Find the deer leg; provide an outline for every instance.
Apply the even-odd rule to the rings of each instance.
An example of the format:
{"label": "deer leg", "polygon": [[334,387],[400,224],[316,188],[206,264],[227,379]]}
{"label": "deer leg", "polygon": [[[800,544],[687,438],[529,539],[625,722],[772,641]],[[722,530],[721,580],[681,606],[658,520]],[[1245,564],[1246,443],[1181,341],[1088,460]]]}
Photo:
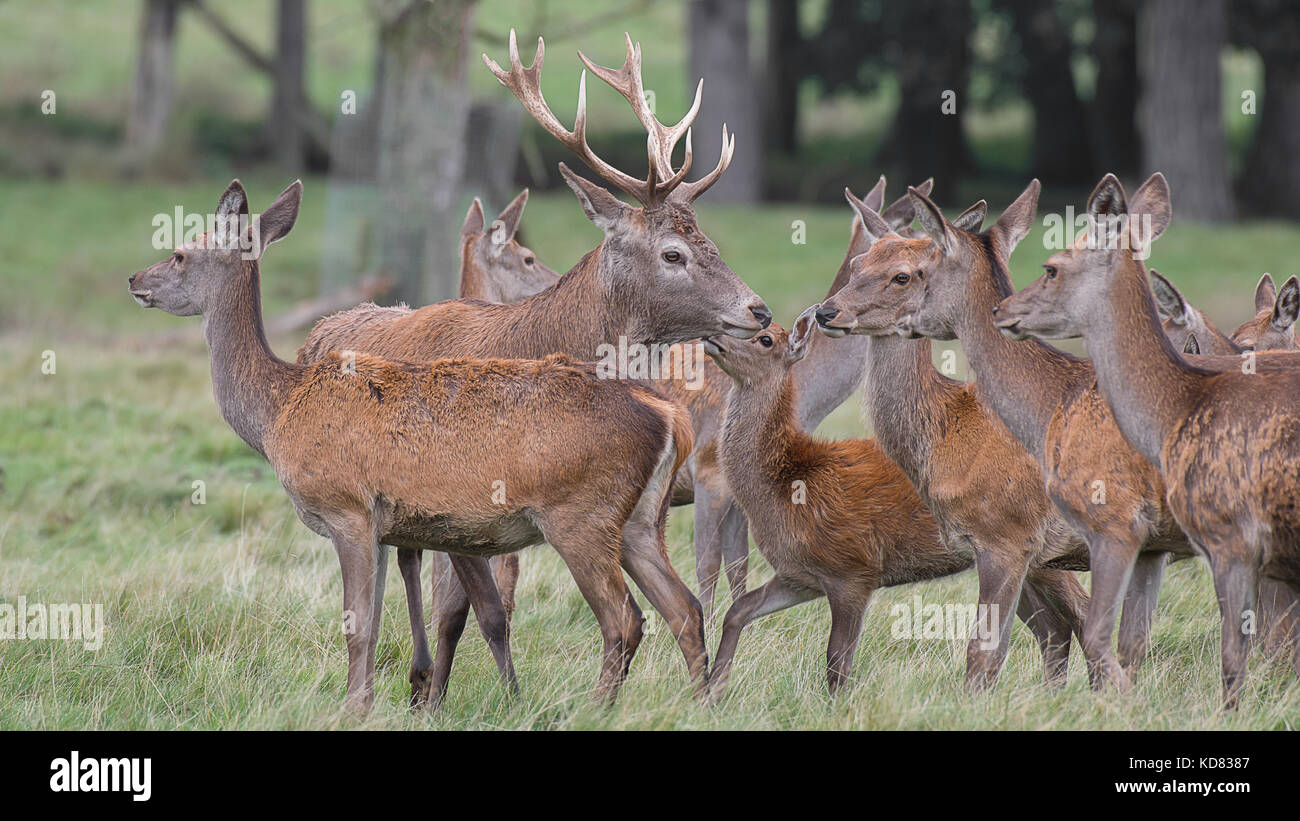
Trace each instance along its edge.
{"label": "deer leg", "polygon": [[619,565],[620,537],[611,538],[608,527],[602,525],[599,515],[588,509],[565,516],[563,522],[555,518],[541,526],[548,541],[565,562],[580,591],[595,615],[601,630],[603,645],[601,668],[596,689],[596,700],[606,704],[613,704],[642,636],[642,619],[633,618],[636,606],[626,585]]}
{"label": "deer leg", "polygon": [[1017,610],[1018,614],[1035,635],[1044,658],[1044,675],[1047,686],[1058,686],[1064,684],[1067,678],[1071,635],[1083,636],[1083,614],[1088,597],[1073,571],[1033,568],[1028,573]]}
{"label": "deer leg", "polygon": [[748,522],[743,511],[737,502],[728,495],[726,508],[723,515],[721,535],[721,552],[732,601],[744,594],[747,584],[749,553]]}
{"label": "deer leg", "polygon": [[424,617],[420,576],[422,561],[422,551],[400,547],[397,552],[399,569],[403,580],[414,647],[412,664],[409,675],[411,687],[410,706],[414,709],[422,705],[428,693],[432,673],[433,659],[429,649],[427,633]]}
{"label": "deer leg", "polygon": [[1125,596],[1120,622],[1118,645],[1118,656],[1119,664],[1130,678],[1136,673],[1148,652],[1155,608],[1157,603],[1163,575],[1170,556],[1169,552],[1143,552],[1138,555]]}
{"label": "deer leg", "polygon": [[831,628],[827,651],[827,680],[830,697],[834,698],[850,678],[857,645],[859,641],[866,607],[872,592],[870,588],[863,590],[843,590],[831,585],[826,591],[831,611]]}
{"label": "deer leg", "polygon": [[624,527],[622,564],[638,587],[663,618],[676,638],[685,660],[698,697],[706,693],[708,678],[707,648],[704,640],[702,607],[668,562],[662,529],[654,524],[630,521]]}
{"label": "deer leg", "polygon": [[1299,609],[1296,594],[1288,583],[1271,578],[1260,577],[1260,627],[1264,637],[1263,644],[1266,655],[1271,657],[1291,649],[1290,639]]}
{"label": "deer leg", "polygon": [[431,604],[437,636],[432,676],[424,701],[429,709],[436,709],[446,695],[449,677],[457,645],[463,633],[469,612],[469,598],[455,571],[449,555],[435,551],[432,555]]}
{"label": "deer leg", "polygon": [[1088,611],[1084,629],[1083,647],[1092,689],[1099,690],[1109,685],[1122,692],[1127,690],[1131,682],[1112,651],[1112,637],[1122,601],[1136,556],[1136,547],[1125,541],[1093,538],[1089,543],[1091,575],[1091,587]]}
{"label": "deer leg", "polygon": [[1240,692],[1245,682],[1250,635],[1245,628],[1247,620],[1256,608],[1258,596],[1258,560],[1246,550],[1220,550],[1205,554],[1209,557],[1221,614],[1221,646],[1223,686],[1223,703],[1225,709],[1237,709]]}
{"label": "deer leg", "polygon": [[779,577],[774,577],[769,582],[739,597],[725,615],[722,634],[710,679],[709,692],[709,703],[717,703],[725,693],[731,665],[736,651],[740,634],[747,625],[759,618],[821,596],[821,591],[792,587]]}
{"label": "deer leg", "polygon": [[1006,658],[1013,618],[1028,569],[1027,556],[1015,555],[979,546],[976,550],[975,560],[979,584],[979,606],[982,612],[988,614],[988,623],[995,641],[991,646],[988,638],[973,633],[967,648],[966,688],[969,692],[989,688],[996,682]]}
{"label": "deer leg", "polygon": [[382,612],[382,601],[376,602],[377,589],[382,591],[383,568],[379,567],[380,555],[386,556],[386,549],[378,544],[369,520],[359,515],[338,524],[329,525],[330,536],[339,558],[343,584],[344,630],[348,654],[348,680],[345,707],[353,712],[366,713],[372,708],[374,696],[373,635],[378,632],[377,613]]}
{"label": "deer leg", "polygon": [[509,645],[509,619],[497,588],[490,563],[481,558],[451,554],[450,560],[473,609],[481,631],[497,664],[502,682],[516,695],[519,690]]}
{"label": "deer leg", "polygon": [[515,596],[520,570],[520,560],[518,552],[493,557],[490,561],[494,572],[496,586],[506,613],[507,622],[512,622],[515,606]]}
{"label": "deer leg", "polygon": [[707,619],[712,621],[716,597],[716,590],[723,557],[723,530],[726,511],[726,500],[720,497],[705,481],[697,480],[694,487],[693,517],[696,570],[700,601]]}

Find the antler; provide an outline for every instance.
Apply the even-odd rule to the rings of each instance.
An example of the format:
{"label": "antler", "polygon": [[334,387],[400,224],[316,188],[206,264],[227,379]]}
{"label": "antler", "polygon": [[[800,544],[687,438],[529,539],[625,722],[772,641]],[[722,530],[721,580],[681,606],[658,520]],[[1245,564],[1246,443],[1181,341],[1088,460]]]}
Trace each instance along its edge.
{"label": "antler", "polygon": [[[501,83],[513,92],[535,120],[604,179],[635,198],[647,207],[659,205],[676,189],[689,202],[713,184],[729,163],[734,144],[734,137],[729,149],[725,125],[723,131],[723,151],[718,167],[709,175],[694,183],[682,184],[692,164],[693,152],[690,127],[701,105],[703,79],[699,83],[691,110],[676,124],[669,127],[660,122],[651,110],[645,95],[641,73],[641,50],[625,33],[627,55],[623,66],[616,70],[597,65],[579,51],[579,57],[589,70],[616,90],[628,101],[647,134],[648,173],[643,181],[615,168],[597,156],[586,141],[586,114],[585,71],[581,74],[574,129],[568,131],[557,119],[543,98],[540,87],[540,76],[544,55],[544,41],[540,36],[533,64],[524,68],[519,56],[515,31],[511,29],[509,41],[510,72],[505,71],[484,53],[484,62]],[[684,133],[686,140],[683,165],[677,172],[672,171],[672,153]]]}

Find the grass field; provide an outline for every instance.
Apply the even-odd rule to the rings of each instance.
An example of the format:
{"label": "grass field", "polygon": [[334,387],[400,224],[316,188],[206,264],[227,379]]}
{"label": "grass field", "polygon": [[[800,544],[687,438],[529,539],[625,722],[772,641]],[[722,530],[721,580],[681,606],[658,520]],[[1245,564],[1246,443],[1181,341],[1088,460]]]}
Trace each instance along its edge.
{"label": "grass field", "polygon": [[[497,683],[494,665],[473,625],[466,633],[443,712],[411,715],[405,708],[410,644],[400,583],[391,562],[379,661],[376,710],[363,721],[343,715],[345,650],[338,624],[342,590],[334,550],[300,524],[268,466],[224,425],[213,402],[199,323],[140,309],[125,293],[125,277],[155,260],[150,217],[175,206],[209,210],[225,181],[176,184],[0,182],[0,568],[0,601],[103,603],[108,631],[97,652],[74,642],[0,640],[0,729],[105,728],[738,728],[1279,729],[1300,726],[1300,691],[1289,669],[1254,656],[1241,710],[1219,713],[1218,618],[1207,570],[1198,562],[1179,563],[1167,574],[1149,659],[1130,695],[1091,694],[1076,645],[1066,688],[1044,690],[1038,651],[1027,631],[1017,623],[1007,667],[995,691],[973,697],[962,692],[963,642],[891,640],[891,606],[921,594],[928,604],[975,601],[975,575],[882,592],[873,602],[857,657],[855,685],[833,704],[824,695],[824,649],[830,621],[824,602],[813,602],[759,621],[743,637],[728,699],[712,710],[693,703],[677,646],[662,629],[645,640],[617,707],[602,710],[589,701],[600,651],[595,621],[552,550],[540,546],[525,553],[513,642],[523,693],[510,698]],[[704,205],[700,220],[731,264],[769,303],[783,323],[821,296],[843,253],[849,209],[796,206],[740,209]],[[1265,270],[1288,277],[1300,235],[1295,225],[1248,224],[1217,232],[1176,221],[1151,260],[1224,327],[1248,316],[1254,280]],[[324,180],[308,180],[303,213],[292,235],[269,252],[263,275],[268,315],[315,291],[322,247]],[[536,196],[524,220],[530,243],[552,267],[565,268],[599,240],[568,194]],[[669,521],[674,567],[694,586],[690,511],[678,508]],[[1022,243],[1013,260],[1017,282],[1026,283],[1047,254],[1037,233]],[[827,435],[864,435],[856,401],[850,401],[822,426]],[[284,185],[283,179],[245,179],[256,210]],[[277,352],[290,359],[301,336],[272,340]],[[790,242],[792,221],[807,222],[807,245]],[[750,583],[760,583],[771,574],[755,552]],[[206,505],[191,503],[195,480],[205,483]],[[42,374],[45,351],[55,352],[56,373]],[[186,330],[184,342],[160,342],[158,334]]]}

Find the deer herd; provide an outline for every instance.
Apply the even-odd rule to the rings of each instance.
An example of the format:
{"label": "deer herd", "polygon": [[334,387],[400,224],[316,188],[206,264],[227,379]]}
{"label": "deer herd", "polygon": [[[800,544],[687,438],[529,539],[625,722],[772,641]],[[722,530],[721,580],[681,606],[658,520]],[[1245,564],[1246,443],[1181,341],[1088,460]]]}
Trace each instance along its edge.
{"label": "deer herd", "polygon": [[[1047,259],[1041,279],[1014,293],[1007,260],[1034,223],[1040,186],[1035,179],[987,230],[983,200],[950,221],[931,199],[929,181],[886,206],[883,177],[862,199],[845,190],[854,215],[848,249],[824,299],[783,329],[700,228],[692,203],[726,171],[736,144],[724,125],[718,165],[697,181],[687,181],[703,81],[686,116],[670,127],[655,117],[642,84],[640,47],[627,38],[626,62],[618,70],[580,61],[627,100],[648,135],[645,178],[630,175],[599,158],[587,143],[584,70],[573,129],[561,124],[541,95],[544,43],[525,67],[512,31],[507,69],[484,55],[485,64],[542,127],[639,208],[560,164],[559,171],[604,239],[563,276],[546,267],[516,238],[527,191],[489,224],[476,199],[461,231],[461,298],[413,309],[364,304],[318,321],[292,364],[277,358],[266,341],[260,307],[260,258],[296,222],[303,186],[296,181],[255,219],[238,180],[219,197],[215,229],[130,278],[130,294],[143,306],[202,317],[217,405],[234,432],[269,461],[303,523],[335,545],[342,571],[348,707],[371,707],[388,550],[396,546],[413,636],[411,706],[439,704],[471,606],[507,688],[517,688],[509,641],[521,549],[544,542],[556,549],[597,620],[603,643],[596,697],[613,701],[642,639],[644,618],[623,577],[630,577],[679,643],[696,696],[711,704],[723,696],[743,628],[764,615],[825,595],[831,611],[826,680],[832,695],[848,683],[866,608],[874,590],[976,569],[979,603],[991,614],[992,642],[970,639],[965,683],[973,690],[993,686],[1007,656],[1014,613],[1037,638],[1048,684],[1065,681],[1072,636],[1079,640],[1093,688],[1129,688],[1147,652],[1162,575],[1168,562],[1201,556],[1211,570],[1220,611],[1224,705],[1238,704],[1253,634],[1300,669],[1300,432],[1297,279],[1259,281],[1254,318],[1227,336],[1143,259],[1171,218],[1170,190],[1158,172],[1130,195],[1108,174],[1087,201],[1088,229]],[[703,358],[703,380],[609,378],[594,366],[600,346],[617,340]],[[669,506],[692,504],[698,599],[670,565],[664,536]],[[875,439],[822,440],[810,431],[861,386]],[[951,380],[934,367],[930,339],[960,340],[976,381]],[[704,632],[723,576],[732,595],[711,671]],[[436,658],[430,654],[420,580],[423,551],[432,552]],[[767,583],[747,591],[749,536],[774,572]],[[1069,355],[1039,340],[1083,337],[1090,359]],[[1090,594],[1075,574],[1091,570]]]}

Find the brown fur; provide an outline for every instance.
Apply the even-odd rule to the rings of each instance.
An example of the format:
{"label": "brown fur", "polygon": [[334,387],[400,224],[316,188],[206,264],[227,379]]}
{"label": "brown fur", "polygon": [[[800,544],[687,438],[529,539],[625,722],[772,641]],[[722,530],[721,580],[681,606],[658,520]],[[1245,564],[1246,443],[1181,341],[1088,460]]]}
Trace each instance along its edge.
{"label": "brown fur", "polygon": [[[901,470],[870,440],[823,441],[806,434],[797,423],[789,341],[785,331],[774,325],[751,341],[720,340],[710,353],[733,378],[720,445],[721,461],[731,488],[748,516],[758,548],[774,569],[775,579],[738,599],[726,616],[713,685],[714,697],[720,695],[741,630],[754,618],[826,594],[832,610],[832,630],[828,650],[828,685],[833,696],[849,677],[864,611],[871,595],[877,588],[939,577],[970,568],[973,556],[950,550],[939,537],[939,527]],[[793,500],[800,489],[807,495],[804,504]]]}

